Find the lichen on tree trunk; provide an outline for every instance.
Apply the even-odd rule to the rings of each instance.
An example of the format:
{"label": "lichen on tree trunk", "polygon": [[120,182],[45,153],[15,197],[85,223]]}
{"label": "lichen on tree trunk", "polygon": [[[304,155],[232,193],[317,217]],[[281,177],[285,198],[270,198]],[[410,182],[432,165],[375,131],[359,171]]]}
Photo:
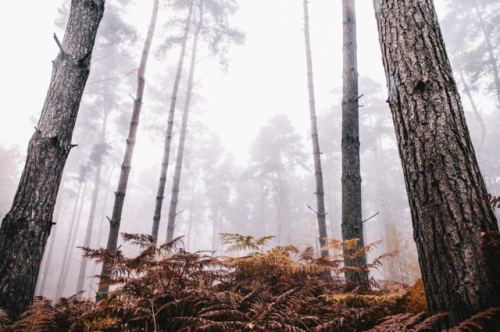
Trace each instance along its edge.
{"label": "lichen on tree trunk", "polygon": [[[466,123],[461,101],[446,52],[434,6],[432,0],[374,0],[383,60],[386,73],[389,95],[388,101],[392,113],[412,216],[414,234],[429,307],[431,314],[448,312],[451,325],[455,325],[474,314],[494,306],[500,306],[499,276],[492,273],[480,249],[481,232],[498,231],[497,221],[490,206],[478,199],[487,194],[486,188],[480,172]],[[498,327],[490,327],[489,331],[498,331]]]}

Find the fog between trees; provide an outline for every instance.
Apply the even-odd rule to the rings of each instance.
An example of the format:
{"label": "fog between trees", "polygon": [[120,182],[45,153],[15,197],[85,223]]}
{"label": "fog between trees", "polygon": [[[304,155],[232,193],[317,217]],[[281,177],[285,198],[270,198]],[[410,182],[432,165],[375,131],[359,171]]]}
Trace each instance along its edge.
{"label": "fog between trees", "polygon": [[[228,21],[234,29],[247,35],[211,35],[209,29],[201,33],[190,100],[186,102],[197,17],[195,11],[180,81],[158,241],[166,241],[171,192],[183,117],[189,112],[179,193],[173,237],[185,236],[184,244],[187,251],[212,250],[217,255],[225,253],[217,234],[230,233],[259,236],[275,235],[274,245],[312,246],[319,255],[318,228],[315,211],[316,201],[308,102],[302,2],[239,1],[240,11],[227,10]],[[72,141],[77,146],[70,153],[59,190],[54,216],[55,225],[47,242],[36,293],[52,299],[76,293],[82,250],[75,248],[84,245],[89,220],[93,219],[90,248],[106,247],[113,206],[137,84],[137,70],[153,1],[116,0],[107,3],[95,44],[90,75],[84,92]],[[386,240],[373,255],[395,250],[400,252],[373,276],[412,284],[420,275],[404,178],[388,98],[372,4],[358,0],[357,11],[359,77],[359,117],[363,220],[378,214],[364,223],[364,243]],[[480,1],[478,6],[471,5],[472,1],[435,1],[445,42],[464,107],[467,123],[487,189],[496,196],[500,192],[496,141],[500,138],[498,60],[500,44],[498,25],[499,1]],[[120,232],[151,234],[171,95],[174,85],[187,12],[183,1],[172,1],[173,8],[162,2],[146,75],[146,84],[134,157],[122,214]],[[309,5],[310,29],[314,70],[318,132],[324,183],[327,233],[330,238],[342,238],[342,154],[341,143],[342,121],[342,28],[341,5],[312,0]],[[10,140],[2,133],[0,151],[0,211],[2,219],[11,205],[24,162],[26,139],[31,136],[32,116],[38,119],[39,114],[23,110],[20,100],[18,121],[23,124],[23,137]],[[56,10],[47,14],[47,23],[62,39],[70,5],[61,1]],[[89,261],[86,268],[83,297],[93,296],[99,285],[90,276],[100,273],[101,266]],[[135,255],[136,249],[118,242],[124,252]],[[207,14],[209,25],[220,16]],[[6,95],[17,93],[5,86],[3,90]],[[46,46],[58,51],[48,37]],[[47,85],[45,80],[37,89],[44,90]],[[98,196],[92,210],[92,195]],[[13,61],[10,66],[22,66]]]}

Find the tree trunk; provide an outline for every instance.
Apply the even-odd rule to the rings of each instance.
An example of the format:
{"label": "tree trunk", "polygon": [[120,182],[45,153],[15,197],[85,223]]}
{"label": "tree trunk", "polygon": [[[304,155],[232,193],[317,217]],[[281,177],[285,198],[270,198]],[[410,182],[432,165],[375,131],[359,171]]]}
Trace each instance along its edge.
{"label": "tree trunk", "polygon": [[[43,296],[45,292],[46,283],[48,278],[50,268],[50,264],[52,259],[53,251],[58,227],[56,226],[55,226],[51,235],[50,245],[49,246],[49,250],[47,253],[45,265],[43,275],[41,282],[40,287],[38,294],[39,295]],[[58,223],[61,210],[63,204],[59,203],[57,207],[54,220],[56,225]]]}
{"label": "tree trunk", "polygon": [[[412,216],[415,239],[430,312],[434,314],[447,312],[452,326],[488,308],[500,306],[500,279],[488,265],[479,247],[482,232],[498,231],[497,221],[490,205],[478,199],[487,194],[470,138],[460,98],[446,51],[432,0],[374,0],[381,46],[389,93],[388,101],[392,113]],[[489,331],[498,331],[499,327],[490,327]]]}
{"label": "tree trunk", "polygon": [[264,181],[261,177],[261,179],[259,179],[259,191],[260,209],[259,209],[261,228],[261,237],[263,237],[267,236],[266,233],[265,212],[265,192]]}
{"label": "tree trunk", "polygon": [[189,253],[192,228],[193,219],[194,215],[195,199],[195,194],[196,184],[198,177],[198,172],[197,170],[193,179],[193,183],[191,193],[190,212],[188,222],[188,228],[186,234],[187,240],[186,238],[187,242],[186,248]]}
{"label": "tree trunk", "polygon": [[152,235],[156,240],[158,237],[158,231],[161,218],[161,214],[168,169],[174,121],[177,97],[183,66],[185,56],[186,44],[187,44],[194,4],[194,0],[191,0],[188,17],[186,23],[184,35],[181,50],[180,58],[178,64],[176,76],[171,98],[167,130],[165,140],[160,179],[158,189],[154,214],[152,231]]}
{"label": "tree trunk", "polygon": [[485,38],[486,47],[488,54],[488,58],[491,68],[493,75],[494,84],[497,92],[497,97],[499,104],[500,108],[500,80],[498,67],[493,48],[491,43],[490,32],[486,28],[478,2],[478,0],[474,0],[474,3],[479,21],[481,29]]}
{"label": "tree trunk", "polygon": [[[129,131],[124,158],[121,168],[121,172],[118,185],[118,189],[115,193],[115,199],[112,216],[110,223],[110,228],[107,246],[107,250],[111,253],[114,253],[117,247],[121,220],[123,208],[132,161],[142,105],[146,81],[145,76],[149,54],[155,31],[157,18],[158,14],[159,0],[154,0],[153,9],[147,36],[144,46],[138,71],[138,78],[136,96],[134,103],[133,111]],[[100,282],[97,298],[108,296],[107,295],[109,287]],[[105,263],[103,266],[101,275],[108,275],[110,272]]]}
{"label": "tree trunk", "polygon": [[[321,163],[321,155],[319,143],[315,105],[315,100],[313,78],[313,72],[310,39],[309,21],[308,4],[308,0],[303,0],[304,12],[304,28],[306,51],[309,104],[311,123],[311,133],[313,149],[316,187],[317,209],[317,217],[319,233],[319,242],[321,249],[326,245],[325,238],[327,238],[326,217],[324,194],[323,175]],[[328,250],[321,250],[321,256],[328,256],[329,254]]]}
{"label": "tree trunk", "polygon": [[[115,169],[115,165],[114,162],[115,158],[113,158],[113,165],[110,171],[107,184],[105,197],[102,209],[100,226],[99,228],[99,232],[97,240],[97,248],[100,248],[102,238],[102,234],[104,225],[105,215],[107,204],[109,196],[109,192],[112,176]],[[89,294],[91,294],[91,290],[93,289],[93,278],[92,278],[89,283]],[[95,262],[93,265],[91,276],[95,276],[95,272],[97,265]]]}
{"label": "tree trunk", "polygon": [[47,239],[52,227],[52,216],[63,171],[67,158],[72,147],[71,140],[80,102],[90,70],[91,56],[97,30],[104,12],[104,0],[72,0],[69,19],[64,40],[60,46],[61,52],[53,63],[52,78],[40,119],[35,132],[30,141],[24,170],[11,209],[3,220],[0,230],[0,305],[15,321],[33,301],[36,282]]}
{"label": "tree trunk", "polygon": [[[196,63],[197,48],[199,36],[202,28],[203,23],[200,19],[194,38],[193,42],[191,60],[190,71],[188,80],[187,93],[185,102],[178,148],[176,162],[175,174],[174,176],[170,206],[167,233],[167,243],[173,240],[175,226],[175,222],[178,199],[180,189],[180,185],[182,166],[184,149],[187,133],[187,126],[194,81],[194,75]],[[200,18],[202,13],[200,10]]]}
{"label": "tree trunk", "polygon": [[279,170],[277,176],[278,181],[277,182],[276,186],[277,198],[276,196],[277,202],[278,223],[278,246],[281,246],[282,230],[282,216],[281,212],[282,206],[282,187],[281,174],[281,170]]}
{"label": "tree trunk", "polygon": [[479,162],[480,166],[481,164],[481,150],[485,139],[486,131],[486,126],[482,118],[477,109],[476,103],[475,102],[470,91],[469,87],[466,82],[463,73],[462,69],[461,68],[459,72],[461,80],[464,87],[464,90],[470,102],[475,116],[480,126],[481,130],[481,132],[480,137],[475,149],[477,158]]}
{"label": "tree trunk", "polygon": [[[343,251],[345,255],[351,255],[364,246],[362,214],[360,156],[359,123],[357,52],[356,29],[355,0],[343,0],[343,88],[342,111],[342,223],[342,234],[343,240],[360,239],[355,249]],[[347,272],[345,276],[348,281],[359,282],[368,278],[368,273]],[[360,257],[356,260],[346,259],[346,266],[356,267],[366,264],[366,257]]]}
{"label": "tree trunk", "polygon": [[[88,224],[87,225],[85,240],[82,247],[89,248],[91,240],[94,221],[97,203],[99,195],[100,186],[101,182],[102,160],[102,154],[98,159],[98,163],[96,169],[94,181],[94,187],[92,195]],[[84,283],[86,274],[87,262],[88,262],[87,258],[82,255],[78,277],[77,286],[75,295],[84,289]],[[105,110],[101,135],[100,144],[102,148],[106,143],[106,134],[107,122],[109,111]]]}
{"label": "tree trunk", "polygon": [[69,238],[72,240],[69,246],[69,250],[67,255],[67,259],[63,263],[57,287],[56,294],[56,300],[63,296],[64,291],[72,260],[74,247],[75,247],[77,237],[81,218],[82,211],[84,203],[87,186],[87,182],[85,182],[81,200],[77,219],[75,229],[73,230],[73,234],[69,233]]}
{"label": "tree trunk", "polygon": [[70,227],[67,238],[60,272],[57,285],[56,300],[60,297],[59,290],[64,273],[65,269],[65,266],[70,248],[71,242],[71,235],[72,235],[78,209],[78,204],[80,200],[80,196],[83,182],[80,178],[79,185],[77,195],[73,209],[72,217],[70,225]]}

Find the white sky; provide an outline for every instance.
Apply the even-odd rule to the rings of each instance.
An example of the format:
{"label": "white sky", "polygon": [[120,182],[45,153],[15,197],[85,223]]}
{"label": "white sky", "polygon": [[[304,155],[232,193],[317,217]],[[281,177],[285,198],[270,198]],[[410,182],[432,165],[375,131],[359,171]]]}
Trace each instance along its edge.
{"label": "white sky", "polygon": [[[228,74],[220,73],[215,63],[202,66],[198,72],[198,77],[204,77],[202,95],[207,101],[205,105],[205,123],[220,134],[226,147],[233,152],[240,162],[246,160],[248,146],[267,119],[277,113],[288,113],[300,133],[306,136],[309,126],[305,55],[304,46],[302,0],[240,0],[241,9],[232,22],[247,33],[247,42],[245,46],[232,48],[228,57],[232,59]],[[61,40],[64,33],[55,28],[54,21],[57,16],[57,8],[64,0],[23,0],[19,1],[2,1],[0,5],[0,44],[3,50],[0,54],[0,98],[2,102],[3,114],[0,123],[0,144],[17,144],[24,151],[33,132],[33,122],[30,117],[38,119],[49,83],[51,72],[51,61],[56,57],[58,50],[52,36],[55,31]],[[321,112],[329,108],[337,100],[328,92],[342,84],[342,21],[341,0],[310,0],[310,19],[317,111]],[[368,76],[385,84],[377,31],[371,0],[357,0],[359,72],[361,76]],[[137,26],[141,37],[146,33],[153,0],[137,0],[130,16],[133,24]],[[139,131],[138,159],[149,154],[146,133]],[[149,74],[165,70],[166,65],[153,59],[148,69]],[[437,0],[438,11],[442,11],[443,0]],[[142,112],[148,112],[147,101]]]}

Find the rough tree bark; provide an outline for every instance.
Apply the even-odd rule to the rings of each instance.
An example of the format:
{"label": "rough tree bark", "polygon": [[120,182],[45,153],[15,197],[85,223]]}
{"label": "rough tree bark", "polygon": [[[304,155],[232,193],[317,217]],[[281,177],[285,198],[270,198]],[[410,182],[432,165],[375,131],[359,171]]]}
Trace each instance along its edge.
{"label": "rough tree bark", "polygon": [[168,169],[174,121],[177,97],[183,66],[185,56],[186,44],[187,44],[194,4],[194,0],[192,0],[190,5],[184,33],[180,56],[177,69],[175,81],[171,97],[168,122],[164,146],[164,151],[162,161],[161,171],[157,195],[153,221],[152,235],[156,240],[158,237],[158,233],[161,216],[162,206],[163,202]]}
{"label": "rough tree bark", "polygon": [[[98,158],[98,162],[95,173],[94,184],[94,188],[92,194],[90,210],[89,214],[89,218],[87,226],[85,239],[83,245],[84,249],[90,247],[90,245],[95,215],[101,182],[102,160],[103,157],[102,154]],[[87,258],[82,256],[80,263],[76,292],[75,291],[75,295],[84,289],[84,283],[86,274],[86,270],[88,261]],[[106,133],[109,110],[105,110],[104,114],[103,125],[99,144],[101,149],[106,143]],[[100,150],[99,153],[103,153]]]}
{"label": "rough tree bark", "polygon": [[82,197],[79,208],[78,215],[76,221],[76,225],[73,231],[73,234],[69,233],[69,238],[70,242],[68,251],[66,256],[66,260],[63,260],[63,264],[61,270],[61,272],[57,286],[56,293],[56,299],[58,299],[63,295],[73,256],[73,252],[75,247],[76,242],[76,238],[78,234],[79,226],[80,224],[82,211],[84,203],[87,186],[87,182],[85,182],[83,190]]}
{"label": "rough tree bark", "polygon": [[[187,126],[193,88],[194,82],[194,75],[196,63],[197,49],[198,42],[203,23],[201,19],[198,23],[193,42],[191,60],[190,71],[188,80],[187,93],[185,102],[178,148],[176,162],[175,174],[174,177],[170,205],[167,232],[167,242],[173,241],[176,213],[179,193],[184,149],[185,142],[187,134]],[[200,10],[200,16],[203,14]]]}
{"label": "rough tree bark", "polygon": [[[52,258],[55,241],[56,236],[58,227],[54,226],[53,232],[51,234],[51,240],[49,246],[49,251],[47,252],[47,256],[44,268],[43,276],[42,278],[38,295],[42,295],[45,293],[45,289],[50,269],[50,266]],[[59,203],[56,211],[54,220],[56,225],[58,223],[61,210],[62,206],[62,203]]]}
{"label": "rough tree bark", "polygon": [[[303,0],[304,14],[304,30],[306,51],[307,67],[308,90],[309,98],[309,106],[311,122],[311,133],[313,149],[316,187],[317,209],[316,213],[317,217],[319,233],[319,242],[321,249],[326,245],[325,238],[327,238],[326,217],[324,193],[323,176],[321,161],[321,155],[319,143],[315,105],[315,101],[313,77],[313,71],[310,38],[309,21],[308,0]],[[321,256],[328,256],[329,254],[328,250],[321,250]]]}
{"label": "rough tree bark", "polygon": [[[349,256],[364,246],[362,214],[360,158],[358,85],[357,54],[355,0],[343,0],[343,88],[342,111],[342,223],[342,234],[343,240],[359,239],[358,243],[356,248],[343,252]],[[368,278],[368,273],[347,272],[345,276],[348,281],[359,282]],[[360,257],[356,260],[346,259],[346,266],[356,267],[366,264],[366,257]]]}
{"label": "rough tree bark", "polygon": [[[500,291],[499,278],[488,265],[480,249],[481,232],[498,231],[497,221],[491,207],[480,199],[487,193],[470,138],[460,98],[446,51],[432,0],[374,0],[383,60],[386,73],[389,94],[388,101],[392,113],[412,216],[415,239],[429,307],[431,314],[447,312],[452,326],[487,308],[500,306]],[[488,331],[499,331],[498,326],[489,327]]]}
{"label": "rough tree bark", "polygon": [[104,12],[104,0],[72,0],[69,19],[62,44],[58,43],[61,51],[54,62],[51,82],[39,122],[35,132],[30,141],[25,167],[10,211],[3,220],[0,230],[0,306],[15,320],[33,301],[36,282],[47,239],[52,227],[52,218],[60,182],[67,158],[72,147],[71,140],[81,98],[90,70],[91,56],[98,27]]}
{"label": "rough tree bark", "polygon": [[[108,238],[107,249],[109,252],[114,253],[117,247],[121,219],[132,161],[142,105],[144,92],[146,83],[145,76],[149,54],[155,31],[157,18],[158,14],[159,0],[154,0],[152,14],[148,32],[141,57],[140,65],[138,71],[138,79],[136,95],[134,102],[133,110],[126,147],[117,190],[115,193],[115,199],[113,209],[112,217],[110,221],[110,229]],[[109,287],[100,282],[97,297],[98,299],[107,296]],[[103,264],[101,275],[106,275],[110,272],[106,265],[107,264]]]}

